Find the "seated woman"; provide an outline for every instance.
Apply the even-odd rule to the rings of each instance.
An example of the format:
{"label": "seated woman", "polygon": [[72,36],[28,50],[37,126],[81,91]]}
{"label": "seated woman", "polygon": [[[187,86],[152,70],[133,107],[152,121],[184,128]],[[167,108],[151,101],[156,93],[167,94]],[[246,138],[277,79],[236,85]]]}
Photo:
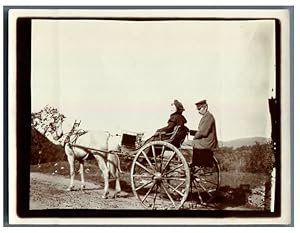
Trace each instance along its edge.
{"label": "seated woman", "polygon": [[[179,131],[176,133],[179,139],[186,136],[187,132],[188,132],[188,128],[184,126],[187,122],[185,118],[182,114],[185,110],[183,106],[179,101],[175,99],[172,103],[171,106],[171,114],[168,121],[166,126],[157,130],[155,134],[144,143],[147,143],[152,141],[163,140],[169,140],[173,132],[177,126],[180,126]],[[179,145],[179,141],[175,139],[175,141],[171,143],[178,147],[181,145]]]}

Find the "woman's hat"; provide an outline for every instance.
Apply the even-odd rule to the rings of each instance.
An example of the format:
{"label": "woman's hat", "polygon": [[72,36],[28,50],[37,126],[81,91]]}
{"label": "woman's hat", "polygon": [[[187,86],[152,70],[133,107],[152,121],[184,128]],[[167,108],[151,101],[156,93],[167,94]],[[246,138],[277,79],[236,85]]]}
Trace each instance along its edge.
{"label": "woman's hat", "polygon": [[182,112],[186,110],[184,108],[182,104],[183,103],[181,103],[177,100],[175,99],[173,103],[175,105],[178,112]]}

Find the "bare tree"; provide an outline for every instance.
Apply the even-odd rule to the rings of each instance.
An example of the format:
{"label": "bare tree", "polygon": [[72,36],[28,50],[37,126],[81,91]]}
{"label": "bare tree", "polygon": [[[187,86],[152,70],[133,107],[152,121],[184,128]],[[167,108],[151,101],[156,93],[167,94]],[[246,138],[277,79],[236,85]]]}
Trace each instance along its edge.
{"label": "bare tree", "polygon": [[31,113],[31,126],[40,132],[41,134],[46,135],[46,134],[50,128],[51,124],[55,123],[61,117],[65,118],[65,116],[61,113],[59,112],[57,108],[52,107],[48,105],[46,105],[43,109],[38,112]]}

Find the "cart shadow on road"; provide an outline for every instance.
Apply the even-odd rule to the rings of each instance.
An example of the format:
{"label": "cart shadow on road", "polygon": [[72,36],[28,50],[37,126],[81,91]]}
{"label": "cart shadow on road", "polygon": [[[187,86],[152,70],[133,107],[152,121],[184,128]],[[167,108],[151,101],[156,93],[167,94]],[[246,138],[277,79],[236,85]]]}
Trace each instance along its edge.
{"label": "cart shadow on road", "polygon": [[[221,186],[217,192],[211,200],[210,197],[201,194],[203,202],[200,201],[197,192],[190,193],[186,202],[185,206],[189,209],[198,209],[198,206],[200,209],[217,210],[228,210],[232,209],[239,210],[260,210],[262,209],[257,207],[249,205],[249,197],[251,194],[251,190],[247,187],[240,187],[234,188],[227,186]],[[132,188],[129,182],[125,180],[121,180],[122,193],[121,197],[125,195],[125,197],[133,197]],[[110,189],[113,190],[115,186],[115,181],[111,180],[109,184]]]}
{"label": "cart shadow on road", "polygon": [[262,209],[257,207],[249,205],[249,196],[252,192],[248,189],[245,189],[240,187],[238,188],[232,188],[228,186],[224,186],[219,188],[218,192],[214,194],[214,197],[209,200],[210,197],[206,196],[206,197],[202,195],[203,201],[201,202],[198,197],[198,193],[197,192],[193,192],[189,197],[187,201],[191,207],[189,208],[194,208],[198,209],[199,206],[202,210],[204,208],[214,210],[232,210],[230,209],[241,210],[249,209],[254,210],[260,210]]}

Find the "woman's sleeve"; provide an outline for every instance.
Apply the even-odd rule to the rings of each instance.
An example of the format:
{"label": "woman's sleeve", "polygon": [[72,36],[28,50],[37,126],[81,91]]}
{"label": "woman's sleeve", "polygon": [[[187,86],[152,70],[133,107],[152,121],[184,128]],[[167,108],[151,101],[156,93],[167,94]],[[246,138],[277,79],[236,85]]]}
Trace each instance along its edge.
{"label": "woman's sleeve", "polygon": [[176,125],[176,119],[175,117],[171,117],[168,122],[168,125],[165,127],[158,129],[157,132],[164,132],[168,133],[173,132],[174,128]]}

